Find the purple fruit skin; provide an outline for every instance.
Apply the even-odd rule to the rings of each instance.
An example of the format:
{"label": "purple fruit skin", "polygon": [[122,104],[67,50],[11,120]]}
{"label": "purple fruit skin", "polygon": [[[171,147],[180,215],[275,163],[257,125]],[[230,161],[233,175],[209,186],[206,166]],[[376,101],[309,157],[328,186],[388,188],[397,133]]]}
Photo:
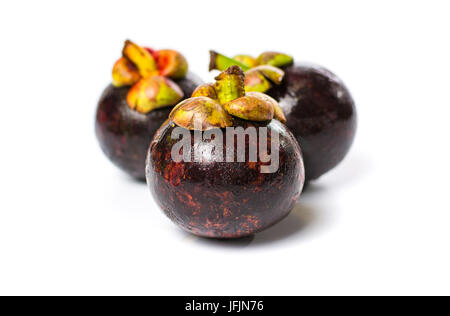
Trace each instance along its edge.
{"label": "purple fruit skin", "polygon": [[[300,148],[295,138],[285,125],[275,120],[270,122],[260,123],[234,119],[234,126],[250,127],[267,126],[269,135],[267,142],[270,151],[270,138],[274,129],[279,132],[279,169],[273,173],[260,173],[261,162],[249,162],[248,153],[244,162],[218,162],[207,158],[202,162],[173,162],[171,155],[171,149],[176,141],[171,138],[171,134],[176,125],[169,121],[160,128],[152,141],[147,158],[147,182],[155,200],[168,217],[185,230],[199,236],[213,238],[238,238],[250,235],[268,228],[281,220],[289,214],[298,199],[304,184],[304,169]],[[249,139],[246,138],[246,154],[249,147]],[[224,135],[223,150],[226,151],[226,139]],[[191,130],[191,144],[194,144],[193,134]],[[236,142],[234,152],[236,154]]]}
{"label": "purple fruit skin", "polygon": [[[156,131],[168,117],[172,107],[168,107],[152,111],[147,114],[143,114],[129,108],[127,104],[126,97],[130,87],[123,87],[119,88],[109,85],[103,92],[98,104],[95,125],[96,134],[101,148],[107,157],[118,167],[133,177],[140,180],[145,181],[145,160],[148,147],[151,140]],[[199,85],[203,83],[196,75],[190,73],[183,79],[175,81],[183,91],[185,98],[190,97],[194,89]]]}
{"label": "purple fruit skin", "polygon": [[286,73],[283,82],[280,86],[271,89],[267,93],[276,99],[284,111],[287,119],[286,124],[298,140],[302,149],[305,166],[306,180],[315,180],[339,164],[347,154],[353,142],[356,130],[357,122],[356,108],[350,93],[342,81],[335,75],[323,67],[310,64],[302,63],[283,68]]}

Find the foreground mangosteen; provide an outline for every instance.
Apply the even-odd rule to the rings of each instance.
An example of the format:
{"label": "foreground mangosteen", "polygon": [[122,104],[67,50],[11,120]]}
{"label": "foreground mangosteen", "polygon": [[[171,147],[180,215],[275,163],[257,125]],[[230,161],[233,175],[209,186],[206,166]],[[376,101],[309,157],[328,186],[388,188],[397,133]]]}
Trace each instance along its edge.
{"label": "foreground mangosteen", "polygon": [[243,72],[238,66],[232,66],[218,76],[215,83],[202,85],[195,90],[191,98],[181,102],[171,112],[169,118],[157,132],[150,146],[147,158],[147,182],[156,201],[168,217],[185,230],[199,236],[217,238],[237,238],[247,236],[266,229],[287,216],[297,201],[304,184],[304,169],[300,147],[292,134],[283,123],[285,119],[283,112],[276,101],[267,95],[257,92],[245,93]]}
{"label": "foreground mangosteen", "polygon": [[190,96],[195,88],[202,83],[200,79],[188,71],[188,65],[186,60],[179,52],[172,50],[162,50],[156,51],[138,46],[130,41],[126,41],[123,49],[122,56],[114,65],[112,73],[112,83],[104,91],[98,104],[95,127],[98,140],[103,151],[113,163],[132,176],[141,180],[145,180],[145,158],[148,146],[155,132],[167,118],[173,106],[186,97]]}
{"label": "foreground mangosteen", "polygon": [[291,56],[282,53],[270,52],[263,53],[257,59],[247,55],[241,55],[230,58],[212,51],[211,54],[210,69],[222,70],[232,65],[238,65],[246,71],[246,91],[257,91],[266,93],[276,99],[286,115],[287,125],[296,137],[301,146],[305,165],[306,181],[316,179],[333,168],[341,162],[348,152],[353,142],[356,130],[357,121],[355,105],[350,93],[342,81],[335,75],[323,67],[310,64],[294,64]]}

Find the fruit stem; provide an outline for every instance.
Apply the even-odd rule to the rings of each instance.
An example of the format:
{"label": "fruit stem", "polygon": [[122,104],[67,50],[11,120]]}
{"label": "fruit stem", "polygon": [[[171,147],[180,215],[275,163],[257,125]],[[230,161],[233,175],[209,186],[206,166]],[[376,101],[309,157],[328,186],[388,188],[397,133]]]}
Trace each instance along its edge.
{"label": "fruit stem", "polygon": [[247,71],[251,68],[238,61],[234,59],[221,54],[214,51],[210,50],[210,60],[209,69],[210,71],[216,69],[221,71],[225,70],[231,66],[235,65],[240,67],[243,71]]}
{"label": "fruit stem", "polygon": [[223,105],[230,101],[241,97],[245,95],[245,87],[244,82],[245,76],[243,71],[239,66],[233,65],[221,73],[215,78],[216,82],[214,86],[217,95],[217,99],[221,105]]}

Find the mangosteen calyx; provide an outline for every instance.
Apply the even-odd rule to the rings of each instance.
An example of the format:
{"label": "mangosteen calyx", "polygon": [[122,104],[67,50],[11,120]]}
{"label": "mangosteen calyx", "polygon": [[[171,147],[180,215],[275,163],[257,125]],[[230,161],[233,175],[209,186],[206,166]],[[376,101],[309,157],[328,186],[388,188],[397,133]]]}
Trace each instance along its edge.
{"label": "mangosteen calyx", "polygon": [[155,50],[137,45],[130,40],[126,40],[122,52],[122,57],[117,60],[113,67],[112,74],[112,82],[115,87],[131,86],[126,98],[129,107],[134,110],[141,113],[146,114],[156,109],[169,106],[173,106],[182,100],[184,96],[182,89],[173,80],[183,79],[186,75],[188,71],[188,64],[184,56],[178,52],[174,50],[165,49],[161,50]]}
{"label": "mangosteen calyx", "polygon": [[259,122],[269,121],[274,118],[284,123],[286,119],[282,110],[274,99],[269,96],[259,92],[245,92],[245,76],[243,71],[239,66],[233,65],[221,73],[215,78],[217,82],[201,85],[195,90],[192,97],[183,101],[174,107],[169,117],[174,123],[181,127],[191,130],[199,130],[203,131],[214,128],[221,128],[233,126],[233,120],[231,116],[250,121]]}
{"label": "mangosteen calyx", "polygon": [[209,69],[210,71],[214,69],[222,71],[225,66],[238,65],[245,71],[245,81],[244,83],[246,92],[259,92],[264,93],[273,87],[281,84],[286,73],[280,67],[285,67],[293,64],[293,58],[289,55],[283,53],[273,52],[264,52],[256,58],[248,55],[238,55],[232,58],[223,55],[214,51],[210,51],[210,62]]}

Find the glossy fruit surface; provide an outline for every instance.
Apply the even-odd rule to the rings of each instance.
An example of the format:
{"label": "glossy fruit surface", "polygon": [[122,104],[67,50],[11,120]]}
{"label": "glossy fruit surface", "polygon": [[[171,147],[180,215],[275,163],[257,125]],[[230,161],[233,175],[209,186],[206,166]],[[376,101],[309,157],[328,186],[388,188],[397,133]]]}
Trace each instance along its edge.
{"label": "glossy fruit surface", "polygon": [[[268,122],[254,122],[240,119],[233,117],[233,126],[250,127],[267,127],[268,132],[267,143],[270,152],[274,150],[279,150],[279,168],[273,173],[261,173],[261,166],[267,164],[260,161],[250,163],[248,153],[244,162],[235,162],[218,161],[205,153],[199,162],[176,162],[172,159],[171,152],[176,141],[171,136],[174,129],[179,127],[169,120],[158,131],[150,146],[147,158],[147,182],[155,199],[166,215],[185,230],[199,236],[217,238],[235,238],[247,236],[268,228],[288,215],[300,195],[304,181],[304,171],[300,148],[294,137],[285,125],[274,119]],[[190,131],[192,148],[212,146],[210,142],[198,141],[194,138],[194,131]],[[279,148],[271,148],[271,138],[275,130],[279,136]],[[245,149],[247,154],[251,143],[250,138],[245,139]],[[228,146],[223,136],[223,148],[224,156]],[[236,160],[237,140],[232,151]],[[224,135],[226,129],[221,129]]]}
{"label": "glossy fruit surface", "polygon": [[314,180],[333,168],[345,157],[353,142],[356,130],[357,120],[355,105],[350,93],[342,81],[328,70],[319,66],[308,64],[296,64],[284,68],[285,76],[281,85],[274,87],[266,92],[278,101],[286,116],[288,127],[296,137],[302,149],[305,166],[306,180]]}
{"label": "glossy fruit surface", "polygon": [[[130,86],[116,87],[109,85],[104,91],[99,101],[96,116],[96,122],[95,127],[98,140],[103,151],[112,162],[127,173],[136,178],[141,180],[145,180],[145,158],[149,144],[155,132],[167,118],[173,107],[167,107],[154,110],[146,114],[141,113],[130,108],[126,99]],[[195,88],[203,82],[192,73],[188,73],[186,77],[178,80],[174,80],[182,90],[185,96],[189,97]]]}

